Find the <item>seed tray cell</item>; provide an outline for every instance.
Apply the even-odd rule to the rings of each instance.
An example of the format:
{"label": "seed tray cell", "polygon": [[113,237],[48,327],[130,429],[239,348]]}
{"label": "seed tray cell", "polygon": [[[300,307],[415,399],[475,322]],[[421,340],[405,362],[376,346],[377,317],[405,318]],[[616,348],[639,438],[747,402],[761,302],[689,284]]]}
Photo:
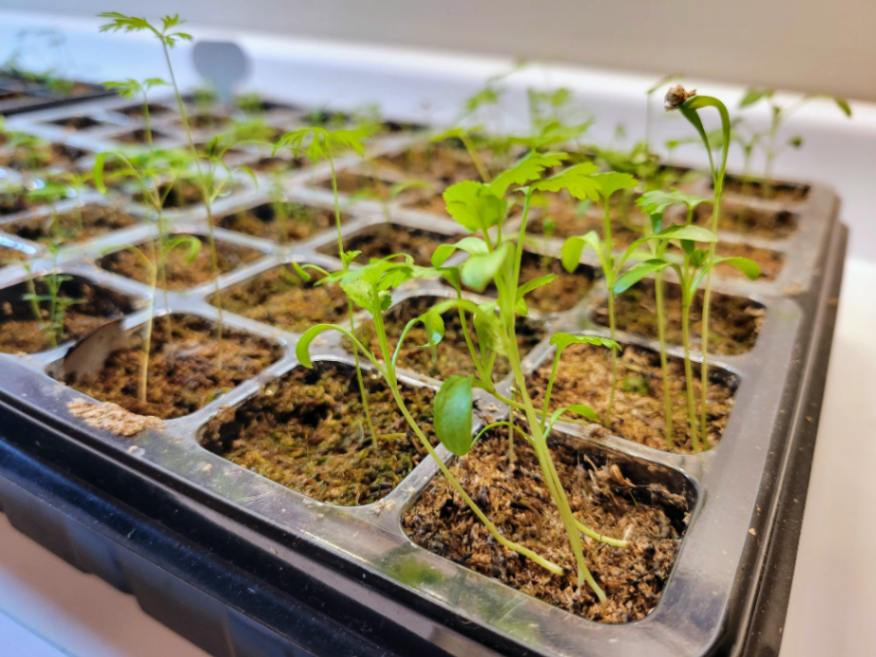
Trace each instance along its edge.
{"label": "seed tray cell", "polygon": [[[820,398],[820,390],[807,382],[825,368],[833,317],[828,301],[836,295],[845,243],[835,195],[825,187],[809,183],[807,197],[794,201],[797,229],[781,240],[743,239],[783,254],[785,264],[775,280],[753,282],[716,275],[715,291],[747,298],[765,310],[759,336],[748,352],[708,358],[714,375],[731,378],[735,386],[733,408],[719,444],[709,450],[695,454],[673,453],[641,445],[585,424],[563,423],[556,428],[572,445],[615,464],[639,486],[658,479],[689,502],[690,514],[672,572],[654,610],[639,622],[612,625],[593,622],[552,606],[414,544],[402,528],[402,518],[437,476],[436,462],[426,457],[389,493],[369,504],[343,506],[317,501],[233,463],[201,446],[204,429],[221,414],[245,404],[299,365],[295,357],[296,333],[224,310],[223,321],[231,329],[269,340],[282,351],[278,360],[251,379],[222,394],[202,408],[127,440],[90,428],[69,415],[65,405],[81,395],[47,375],[57,369],[65,348],[24,356],[0,355],[0,400],[37,422],[53,418],[92,450],[193,502],[189,508],[212,522],[224,516],[247,527],[234,538],[264,547],[295,568],[290,555],[302,553],[334,572],[366,583],[376,609],[399,608],[428,619],[421,632],[453,655],[522,654],[555,657],[646,654],[652,657],[742,653],[732,637],[749,633],[752,605],[782,592],[759,589],[760,568],[778,538],[773,531],[777,513],[785,513],[779,493],[788,483],[788,459],[797,450],[811,449],[812,429],[804,420],[804,405]],[[209,283],[157,297],[160,312],[184,312],[218,322],[219,310],[209,302],[212,296],[290,261],[336,264],[329,251],[335,238],[331,227],[306,239],[283,244],[218,228],[215,235],[237,245],[259,248],[262,257]],[[389,220],[400,230],[428,231],[447,241],[458,238],[457,228],[447,217],[345,197],[344,236],[350,239]],[[592,312],[606,294],[598,277],[571,310],[532,315],[544,325],[545,337],[525,356],[526,371],[533,372],[553,354],[547,336],[557,330],[572,330],[607,336],[607,329],[594,322]],[[100,249],[90,245],[58,252],[55,262],[65,270],[86,276],[110,289],[144,298],[147,287],[98,269],[94,262],[107,249],[104,241]],[[290,199],[329,207],[332,196],[311,183],[326,176],[325,166],[304,167],[282,179]],[[271,199],[263,189],[241,188],[216,204],[215,216]],[[351,364],[352,358],[340,339],[327,336],[312,343],[314,360]],[[437,281],[414,281],[395,293],[394,305],[417,295],[446,295],[449,291]],[[173,230],[203,233],[207,228],[204,208],[182,210]],[[372,147],[376,153],[395,154],[423,137],[406,135],[379,140]],[[418,371],[401,371],[405,385],[435,388],[439,381]],[[0,269],[0,288],[24,280],[24,268],[16,265]],[[501,417],[507,410],[481,395],[479,417]],[[125,316],[123,328],[133,328],[145,321],[148,311],[139,306]],[[118,244],[156,234],[152,223],[120,236]],[[620,332],[621,342],[655,350],[655,340]],[[535,255],[555,256],[557,245],[540,240],[531,246]],[[36,275],[49,270],[54,263],[39,257],[30,264]],[[355,157],[338,161],[339,171],[357,170]],[[93,105],[95,115],[122,104],[112,101]],[[440,445],[439,456],[449,463],[453,457]],[[670,355],[680,356],[679,345],[670,345]],[[727,241],[744,240],[727,232]],[[245,610],[259,619],[258,608]]]}

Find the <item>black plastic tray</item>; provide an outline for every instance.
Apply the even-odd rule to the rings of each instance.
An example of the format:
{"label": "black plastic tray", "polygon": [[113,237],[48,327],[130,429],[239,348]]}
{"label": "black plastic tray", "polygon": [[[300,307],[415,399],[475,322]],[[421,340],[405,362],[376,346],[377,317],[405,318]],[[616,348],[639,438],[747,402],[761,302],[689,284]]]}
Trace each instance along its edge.
{"label": "black plastic tray", "polygon": [[[390,651],[403,638],[398,654],[429,651],[428,643],[451,654],[629,655],[760,655],[777,648],[787,600],[826,369],[845,246],[845,230],[836,218],[836,196],[820,185],[811,185],[807,200],[796,205],[799,227],[790,239],[763,243],[785,254],[783,273],[775,281],[750,284],[731,279],[719,281],[716,290],[750,297],[767,309],[762,331],[752,351],[739,356],[710,358],[711,365],[739,377],[735,409],[719,446],[697,456],[669,454],[611,436],[596,441],[597,447],[677,473],[695,493],[696,505],[674,569],[658,607],[644,620],[624,625],[601,625],[570,615],[414,546],[401,531],[399,515],[435,474],[435,465],[425,460],[387,498],[366,507],[344,508],[312,501],[203,450],[196,441],[199,428],[222,406],[242,402],[266,381],[294,367],[294,335],[226,313],[226,324],[280,342],[286,356],[259,376],[192,415],[168,423],[166,432],[144,434],[131,442],[89,429],[66,414],[65,405],[77,394],[42,374],[63,353],[63,348],[28,358],[0,357],[0,427],[11,447],[3,453],[2,475],[11,483],[0,490],[14,523],[45,544],[59,544],[74,563],[108,577],[130,555],[151,560],[162,569],[123,583],[135,591],[146,609],[154,614],[154,598],[144,602],[138,591],[148,589],[176,611],[170,624],[219,655],[230,648],[238,615],[249,618],[277,644],[277,654],[301,641],[296,624],[322,621],[352,628]],[[137,298],[146,288],[95,268],[92,259],[115,242],[154,235],[153,226],[142,227],[64,251],[61,268]],[[286,248],[220,231],[222,238],[262,249],[263,259],[219,279],[223,289],[291,258],[332,263],[314,250],[333,239],[330,233]],[[184,541],[203,562],[188,568],[183,549],[175,551],[120,540],[108,519],[123,511],[165,540]],[[573,311],[541,317],[551,327],[602,330],[590,321],[590,309],[601,293],[599,286]],[[389,213],[397,225],[452,233],[452,223],[393,203]],[[326,204],[329,195],[313,186],[326,172],[318,167],[288,177],[294,198]],[[168,307],[213,317],[216,311],[206,302],[213,284],[169,296]],[[350,234],[384,220],[384,208],[357,201],[345,230]],[[303,604],[290,627],[275,621],[269,589],[277,589]],[[72,516],[111,546],[85,561],[79,557],[89,539],[63,528]],[[64,498],[55,491],[77,484],[103,505],[99,511],[76,503],[50,512]],[[221,202],[217,214],[266,200],[263,192],[245,190]],[[203,216],[197,208],[179,213],[174,225],[179,231],[203,229]],[[220,586],[230,574],[240,574],[253,592],[242,601]],[[213,597],[217,612],[194,596],[180,605],[171,582]],[[35,496],[45,501],[42,514],[53,519],[37,527],[24,522]],[[430,575],[415,583],[398,575],[400,564],[412,564]],[[421,137],[390,138],[376,147],[392,152]],[[10,267],[0,271],[0,285],[18,282],[26,273]],[[345,360],[338,342],[322,345],[321,358]],[[549,354],[544,343],[527,358],[532,368]],[[314,654],[357,654],[323,645]],[[562,430],[587,442],[586,432],[568,425]],[[401,293],[395,300],[438,289],[424,287]],[[412,373],[407,380],[413,385],[436,385]],[[127,327],[143,321],[144,310],[127,318]],[[85,147],[90,138],[73,135],[68,142]],[[624,340],[648,346],[654,342],[630,335]],[[33,266],[36,273],[50,264],[37,256]],[[273,654],[262,647],[233,654]],[[29,485],[25,471],[43,474]],[[55,116],[33,116],[37,124]]]}

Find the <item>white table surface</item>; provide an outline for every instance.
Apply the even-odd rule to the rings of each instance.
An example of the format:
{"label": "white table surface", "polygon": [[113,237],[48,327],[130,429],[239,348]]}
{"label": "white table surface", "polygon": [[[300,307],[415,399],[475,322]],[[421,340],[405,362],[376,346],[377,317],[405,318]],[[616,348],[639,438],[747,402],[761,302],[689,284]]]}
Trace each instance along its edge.
{"label": "white table surface", "polygon": [[[876,523],[872,522],[876,501],[876,478],[866,468],[876,465],[876,394],[873,387],[876,376],[876,302],[876,264],[858,260],[847,262],[826,392],[781,657],[857,657],[876,654],[876,558]],[[17,532],[0,515],[0,654],[21,657],[205,657],[204,653],[144,614],[131,596],[120,593],[96,577],[83,574]]]}

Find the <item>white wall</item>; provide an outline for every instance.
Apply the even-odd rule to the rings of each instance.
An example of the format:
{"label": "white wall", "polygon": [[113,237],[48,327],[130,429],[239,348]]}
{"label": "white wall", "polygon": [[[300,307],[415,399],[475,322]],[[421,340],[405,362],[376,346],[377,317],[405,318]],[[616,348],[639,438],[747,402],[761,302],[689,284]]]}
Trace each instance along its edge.
{"label": "white wall", "polygon": [[549,0],[235,0],[231,1],[127,0],[0,0],[1,8],[89,15],[109,9],[153,16],[175,11],[200,24],[263,30],[300,35],[566,61],[661,74],[669,71],[745,84],[753,83],[812,92],[827,92],[876,101],[876,3],[872,0]]}

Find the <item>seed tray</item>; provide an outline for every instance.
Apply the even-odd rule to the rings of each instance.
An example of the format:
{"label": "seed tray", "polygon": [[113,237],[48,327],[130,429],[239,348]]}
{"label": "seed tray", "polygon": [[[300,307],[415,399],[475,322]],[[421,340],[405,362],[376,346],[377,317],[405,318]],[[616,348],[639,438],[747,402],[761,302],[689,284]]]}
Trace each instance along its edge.
{"label": "seed tray", "polygon": [[[414,545],[401,529],[401,516],[436,475],[435,463],[425,458],[389,495],[369,505],[349,507],[317,502],[227,461],[199,445],[201,428],[223,408],[244,403],[266,383],[294,369],[296,334],[224,311],[224,325],[275,342],[284,355],[256,376],[189,415],[166,422],[163,429],[124,439],[91,429],[69,415],[65,404],[81,395],[51,378],[67,346],[28,356],[0,355],[0,397],[5,405],[35,422],[49,422],[110,461],[170,490],[203,517],[238,532],[233,539],[265,546],[297,572],[289,553],[302,555],[366,582],[378,610],[405,608],[428,623],[408,629],[431,638],[446,653],[460,655],[502,653],[552,656],[649,654],[654,655],[758,654],[777,648],[783,614],[754,614],[765,605],[786,606],[792,564],[772,564],[774,549],[793,556],[796,537],[775,530],[802,512],[802,504],[790,507],[785,492],[796,484],[789,467],[808,463],[826,367],[845,241],[835,194],[819,184],[810,184],[806,198],[785,208],[772,201],[743,200],[768,210],[787,209],[797,214],[797,230],[784,240],[743,240],[783,252],[784,268],[774,281],[753,282],[717,277],[715,291],[749,298],[765,308],[761,331],[751,351],[733,356],[709,356],[715,374],[735,381],[735,403],[721,440],[715,448],[699,454],[675,454],[639,445],[619,436],[595,435],[589,427],[565,423],[557,431],[619,464],[638,484],[658,480],[688,499],[693,510],[675,564],[657,607],[642,621],[616,625],[600,624],[569,614]],[[334,241],[332,230],[287,246],[217,228],[216,238],[260,250],[260,259],[194,289],[157,295],[158,312],[182,312],[217,321],[220,315],[209,296],[281,264],[294,261],[336,266],[338,261],[318,250]],[[0,269],[0,288],[56,267],[133,298],[140,308],[125,317],[123,327],[132,329],[146,320],[147,286],[100,269],[94,262],[107,249],[158,234],[149,220],[120,234],[60,251],[53,260],[39,255],[29,262],[30,275],[20,264]],[[429,231],[455,240],[459,230],[449,219],[405,208],[400,199],[384,204],[346,196],[342,206],[351,216],[342,229],[348,238],[388,219],[401,228]],[[605,295],[599,281],[571,311],[532,314],[548,331],[573,330],[607,335],[606,329],[593,322],[592,310]],[[282,177],[290,200],[330,207],[331,194],[320,186],[327,167],[305,167]],[[271,200],[264,191],[247,186],[216,203],[215,216]],[[204,208],[194,207],[174,214],[173,231],[203,233],[207,230]],[[326,338],[314,343],[314,359],[351,363],[340,339]],[[397,152],[424,138],[415,134],[379,139],[372,147],[375,153]],[[417,282],[397,291],[392,303],[420,294],[448,294],[438,282]],[[546,338],[525,357],[525,367],[532,372],[552,354]],[[57,139],[99,150],[105,137],[54,133]],[[416,372],[402,372],[404,383],[435,388],[439,382]],[[642,336],[620,333],[621,342],[654,349],[655,342]],[[115,100],[89,105],[88,117],[122,106]],[[539,239],[530,246],[535,253],[554,254],[558,244]],[[481,409],[494,418],[505,411],[482,397]],[[339,171],[362,170],[356,158],[341,158]],[[60,118],[60,110],[33,116],[34,122]],[[10,237],[10,243],[25,249],[33,246]],[[740,236],[722,232],[722,239],[742,241]],[[449,461],[449,453],[439,446],[440,457]],[[256,603],[248,610],[259,619]]]}
{"label": "seed tray", "polygon": [[8,116],[55,106],[60,106],[113,95],[113,91],[100,85],[76,81],[72,82],[74,90],[71,94],[65,94],[40,83],[27,81],[17,77],[0,74],[0,115]]}

